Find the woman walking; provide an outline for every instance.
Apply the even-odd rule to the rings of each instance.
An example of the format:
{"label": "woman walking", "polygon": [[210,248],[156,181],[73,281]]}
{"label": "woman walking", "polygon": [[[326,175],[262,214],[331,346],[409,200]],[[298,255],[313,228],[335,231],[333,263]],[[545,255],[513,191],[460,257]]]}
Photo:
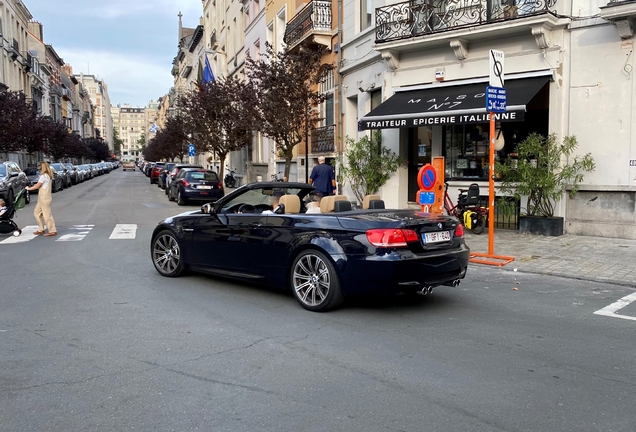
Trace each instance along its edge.
{"label": "woman walking", "polygon": [[[36,219],[39,229],[38,231],[34,232],[35,235],[56,236],[57,234],[55,222],[52,216],[51,209],[52,196],[51,195],[53,174],[48,163],[43,161],[39,163],[38,167],[40,174],[37,184],[25,189],[29,191],[38,190],[38,201],[34,211],[34,215]],[[48,233],[44,234],[45,228],[45,224],[48,229]]]}

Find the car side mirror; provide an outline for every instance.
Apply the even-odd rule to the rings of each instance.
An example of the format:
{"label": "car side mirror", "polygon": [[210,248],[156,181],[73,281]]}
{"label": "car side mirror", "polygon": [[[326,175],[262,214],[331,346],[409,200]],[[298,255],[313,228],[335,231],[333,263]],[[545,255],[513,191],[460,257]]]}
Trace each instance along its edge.
{"label": "car side mirror", "polygon": [[202,205],[201,208],[202,213],[207,214],[213,214],[214,212],[214,210],[212,204],[208,203]]}
{"label": "car side mirror", "polygon": [[10,177],[16,177],[20,174],[17,172],[11,172],[10,175]]}

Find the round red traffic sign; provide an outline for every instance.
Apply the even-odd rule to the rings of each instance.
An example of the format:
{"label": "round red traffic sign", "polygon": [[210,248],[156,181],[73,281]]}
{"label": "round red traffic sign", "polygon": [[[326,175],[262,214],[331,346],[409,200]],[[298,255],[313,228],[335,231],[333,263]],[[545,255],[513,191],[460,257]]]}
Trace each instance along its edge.
{"label": "round red traffic sign", "polygon": [[421,190],[429,191],[433,189],[436,183],[436,172],[434,167],[430,164],[427,164],[422,167],[418,173],[418,184]]}

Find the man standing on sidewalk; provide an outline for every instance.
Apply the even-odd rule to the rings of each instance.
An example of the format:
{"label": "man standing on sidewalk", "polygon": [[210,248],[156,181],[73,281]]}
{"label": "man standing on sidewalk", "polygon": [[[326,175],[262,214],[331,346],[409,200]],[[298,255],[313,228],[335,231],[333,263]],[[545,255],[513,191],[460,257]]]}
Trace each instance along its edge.
{"label": "man standing on sidewalk", "polygon": [[335,194],[336,183],[332,166],[325,165],[325,157],[321,155],[318,159],[318,165],[314,166],[308,183],[315,186],[316,191],[320,192],[323,196],[327,196]]}

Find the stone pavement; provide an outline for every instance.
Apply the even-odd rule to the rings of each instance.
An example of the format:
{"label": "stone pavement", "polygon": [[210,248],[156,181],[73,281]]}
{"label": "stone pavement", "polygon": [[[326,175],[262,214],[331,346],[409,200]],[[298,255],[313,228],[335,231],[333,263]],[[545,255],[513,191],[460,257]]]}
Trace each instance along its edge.
{"label": "stone pavement", "polygon": [[[515,261],[501,268],[508,270],[559,276],[569,278],[617,284],[636,287],[636,240],[572,235],[566,234],[559,237],[549,237],[521,234],[517,231],[503,230],[495,230],[494,251],[496,255],[507,255],[515,257]],[[476,236],[467,229],[466,242],[473,252],[488,252],[488,232]]]}

